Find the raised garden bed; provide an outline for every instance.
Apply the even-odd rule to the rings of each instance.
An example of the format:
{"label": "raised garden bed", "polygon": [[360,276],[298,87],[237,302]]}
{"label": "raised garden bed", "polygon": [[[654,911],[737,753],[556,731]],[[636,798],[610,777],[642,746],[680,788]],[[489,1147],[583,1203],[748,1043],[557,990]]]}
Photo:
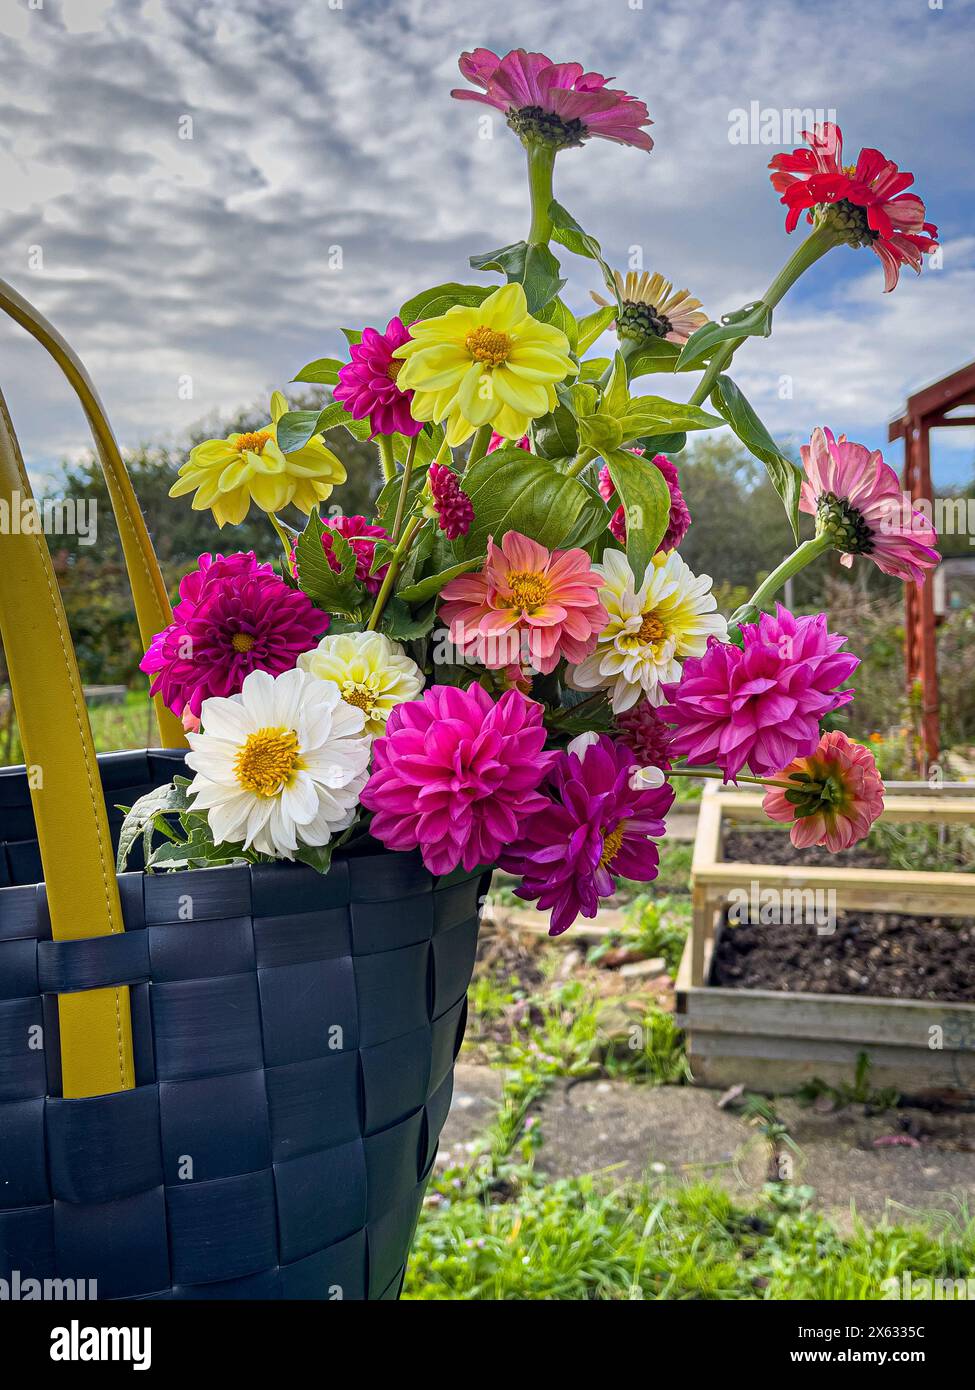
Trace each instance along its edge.
{"label": "raised garden bed", "polygon": [[[692,871],[693,923],[677,980],[677,1014],[688,1035],[688,1051],[695,1080],[715,1087],[739,1083],[761,1091],[791,1090],[817,1077],[829,1085],[849,1084],[862,1054],[868,1056],[870,1085],[909,1094],[946,1089],[975,1094],[975,872],[892,869],[875,843],[840,856],[795,851],[786,834],[764,821],[760,796],[725,789],[711,791],[703,798]],[[888,797],[882,822],[975,827],[975,788],[934,793],[922,785],[916,794],[905,788]],[[739,853],[761,853],[761,861],[733,859]],[[964,863],[964,847],[954,859]]]}

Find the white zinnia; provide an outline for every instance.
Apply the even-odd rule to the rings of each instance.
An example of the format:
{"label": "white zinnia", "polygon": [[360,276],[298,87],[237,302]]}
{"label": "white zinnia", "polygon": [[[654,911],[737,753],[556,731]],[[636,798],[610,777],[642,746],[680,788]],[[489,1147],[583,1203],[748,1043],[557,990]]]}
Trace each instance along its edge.
{"label": "white zinnia", "polygon": [[680,679],[680,658],[703,656],[710,636],[727,639],[727,622],[716,610],[710,575],[695,576],[676,550],[655,554],[648,566],[641,587],[635,588],[633,573],[623,552],[608,549],[595,569],[605,580],[598,596],[610,615],[608,624],[598,638],[594,652],[569,673],[569,684],[578,690],[610,689],[613,712],[619,713],[631,708],[644,696],[653,706],[663,703],[662,684]]}
{"label": "white zinnia", "polygon": [[377,632],[368,631],[324,636],[314,650],[303,653],[298,659],[299,668],[321,679],[336,682],[344,702],[363,711],[365,718],[365,732],[373,737],[384,733],[388,715],[396,704],[417,699],[423,690],[424,680],[419,668],[405,653],[402,646]]}
{"label": "white zinnia", "polygon": [[343,701],[338,686],[295,669],[274,677],[261,670],[247,675],[240,693],[229,698],[213,697],[202,702],[201,733],[187,735],[192,749],[185,762],[197,774],[188,790],[193,810],[205,812],[215,842],[240,843],[261,853],[292,859],[300,843],[307,846],[322,846],[352,823],[368,773],[371,740],[364,734],[364,713]]}

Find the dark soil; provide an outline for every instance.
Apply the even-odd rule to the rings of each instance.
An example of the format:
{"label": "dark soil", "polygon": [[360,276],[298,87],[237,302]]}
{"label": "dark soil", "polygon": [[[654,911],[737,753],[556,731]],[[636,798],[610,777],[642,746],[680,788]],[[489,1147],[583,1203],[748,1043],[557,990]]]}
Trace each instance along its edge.
{"label": "dark soil", "polygon": [[780,830],[729,829],[724,836],[723,858],[728,861],[762,864],[824,867],[889,868],[890,860],[884,853],[861,844],[848,850],[832,853],[826,847],[815,846],[805,849],[798,849],[792,845],[787,828]]}
{"label": "dark soil", "polygon": [[819,935],[815,924],[727,925],[722,932],[713,956],[712,981],[717,986],[798,992],[859,995],[952,1002],[975,1002],[975,922],[969,920],[927,918],[881,913],[837,913],[835,932]]}

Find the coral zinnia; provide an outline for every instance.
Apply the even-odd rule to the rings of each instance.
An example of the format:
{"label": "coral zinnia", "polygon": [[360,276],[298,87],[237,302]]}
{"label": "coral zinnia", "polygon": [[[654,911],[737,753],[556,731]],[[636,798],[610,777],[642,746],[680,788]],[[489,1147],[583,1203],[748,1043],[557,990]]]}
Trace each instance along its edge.
{"label": "coral zinnia", "polygon": [[555,754],[543,752],[546,734],[542,721],[542,706],[511,689],[495,703],[482,687],[475,685],[466,691],[450,686],[432,686],[420,700],[396,705],[388,717],[385,735],[374,743],[374,771],[361,796],[362,804],[375,813],[370,826],[372,835],[393,850],[420,848],[425,865],[434,874],[447,874],[460,864],[467,870],[495,862],[503,846],[518,838],[528,817],[547,803],[536,789]]}
{"label": "coral zinnia", "polygon": [[457,475],[449,466],[432,463],[429,469],[428,478],[431,500],[430,505],[442,531],[450,541],[467,534],[474,519],[474,508],[469,497],[461,488]]}
{"label": "coral zinnia", "polygon": [[614,874],[646,883],[657,877],[659,852],[650,837],[664,835],[664,818],[675,796],[668,784],[647,789],[639,777],[639,765],[632,751],[604,735],[589,734],[574,740],[557,758],[542,787],[549,801],[527,824],[519,838],[501,854],[501,867],[524,878],[516,893],[543,911],[551,909],[550,935],[563,933],[579,915],[595,917],[600,899],[615,892]]}
{"label": "coral zinnia", "polygon": [[333,486],[346,482],[346,470],[338,458],[326,447],[320,435],[313,436],[302,448],[285,454],[276,443],[277,423],[289,407],[282,393],[274,392],[271,398],[271,421],[256,432],[234,433],[223,440],[210,439],[194,447],[168,494],[174,497],[195,491],[192,503],[193,510],[211,509],[218,526],[241,523],[247,515],[252,500],[264,512],[273,513],[290,504],[307,514],[331,494]]}
{"label": "coral zinnia", "polygon": [[329,567],[338,574],[342,568],[334,552],[330,531],[340,534],[348,541],[356,557],[355,579],[364,585],[368,593],[377,594],[389,565],[380,566],[374,574],[370,572],[373,564],[376,540],[389,540],[389,534],[382,526],[370,523],[362,514],[340,516],[326,519],[322,537],[322,541]]}
{"label": "coral zinnia", "polygon": [[552,411],[557,403],[555,384],[578,369],[569,354],[569,341],[561,330],[528,315],[525,290],[514,281],[493,292],[477,307],[454,305],[444,315],[416,322],[410,329],[411,339],[394,350],[394,357],[404,361],[398,380],[400,387],[414,389],[412,412],[417,420],[446,421],[447,443],[453,447],[462,443],[480,426],[492,422],[497,432],[514,441],[525,434],[532,419]]}
{"label": "coral zinnia", "polygon": [[838,127],[828,122],[803,135],[810,147],[774,157],[770,162],[772,186],[782,195],[781,201],[788,209],[786,231],[793,231],[804,209],[810,223],[814,221],[813,210],[852,247],[869,246],[879,256],[885,271],[885,293],[897,286],[901,264],[908,264],[920,273],[923,256],[936,247],[937,227],[925,221],[925,204],[917,194],[902,192],[914,182],[913,174],[900,171],[897,165],[873,148],[862,149],[854,165],[842,165],[842,133]]}
{"label": "coral zinnia", "polygon": [[776,774],[777,780],[792,780],[792,788],[770,787],[763,798],[763,809],[770,818],[792,824],[790,838],[797,848],[823,844],[834,853],[848,848],[862,840],[883,810],[884,785],[872,754],[863,746],[852,741],[841,731],[832,731],[823,735],[814,754],[794,760]]}
{"label": "coral zinnia", "polygon": [[[623,308],[615,323],[618,334],[641,342],[656,337],[678,344],[684,344],[694,332],[708,321],[707,314],[701,311],[701,303],[685,289],[673,293],[673,285],[658,274],[628,272],[625,277],[618,271],[614,271],[614,278]],[[592,291],[591,298],[600,307],[609,307],[613,302]]]}
{"label": "coral zinnia", "polygon": [[345,403],[348,410],[355,419],[369,418],[373,439],[377,434],[388,435],[396,433],[412,437],[422,430],[423,424],[411,415],[412,391],[399,389],[397,381],[402,364],[393,357],[393,350],[409,340],[409,334],[399,317],[392,317],[384,333],[368,327],[363,330],[361,341],[350,348],[351,361],[340,369],[338,384],[333,392],[334,399]]}
{"label": "coral zinnia", "polygon": [[472,659],[492,669],[525,664],[544,674],[553,671],[563,656],[573,663],[581,662],[595,647],[596,635],[606,625],[608,614],[596,593],[603,581],[584,550],[550,551],[525,535],[509,530],[498,546],[489,537],[483,569],[451,579],[441,591],[443,620],[449,625],[450,641]]}
{"label": "coral zinnia", "polygon": [[[671,461],[664,454],[656,454],[651,461],[663,475],[670,493],[671,503],[668,527],[657,548],[658,552],[676,549],[684,539],[691,522],[690,514],[680,489],[677,470]],[[625,508],[620,504],[610,521],[609,528],[616,539],[625,545],[626,539],[626,521]],[[615,494],[615,488],[608,468],[605,464],[599,472],[598,487],[600,494],[608,504]],[[641,455],[645,452],[638,447],[629,451]]]}
{"label": "coral zinnia", "polygon": [[662,682],[675,681],[681,673],[680,658],[703,655],[709,636],[726,637],[727,622],[718,612],[709,575],[695,576],[676,551],[658,552],[651,560],[639,589],[635,587],[633,573],[623,552],[607,549],[601,564],[595,567],[603,575],[599,596],[609,612],[608,623],[599,636],[595,651],[569,672],[569,685],[580,690],[610,689],[614,714],[629,709],[643,696],[655,704],[662,703]]}
{"label": "coral zinnia", "polygon": [[841,564],[850,567],[856,554],[868,555],[883,573],[905,580],[923,583],[925,570],[938,565],[937,536],[930,521],[921,511],[912,507],[894,470],[886,464],[879,450],[871,451],[864,445],[850,442],[842,434],[837,441],[829,429],[816,428],[809,444],[800,448],[806,479],[801,488],[800,510],[817,517],[817,533],[830,535],[842,553]]}
{"label": "coral zinnia", "polygon": [[624,91],[607,87],[604,76],[583,70],[579,63],[553,63],[545,54],[516,49],[501,58],[489,49],[479,48],[462,54],[458,64],[464,77],[483,90],[453,89],[452,97],[484,103],[504,112],[509,125],[526,145],[537,141],[552,144],[558,149],[577,146],[590,137],[598,137],[650,151],[654,140],[641,127],[652,124],[645,104]]}
{"label": "coral zinnia", "polygon": [[313,646],[329,625],[329,619],[301,591],[293,589],[275,574],[270,564],[258,563],[253,552],[222,556],[200,555],[197,570],[183,578],[172,624],[154,637],[139,669],[154,676],[150,694],[160,694],[173,713],[199,715],[204,698],[237,694],[250,671],[261,670],[274,675],[294,667],[299,655]]}
{"label": "coral zinnia", "polygon": [[692,763],[717,764],[731,781],[747,764],[755,774],[768,776],[795,758],[811,754],[819,741],[819,719],[853,699],[853,690],[838,690],[860,663],[856,656],[839,651],[848,639],[828,632],[825,614],[796,617],[779,604],[776,616],[762,613],[757,624],[742,624],[743,647],[711,640],[703,657],[687,661],[679,684],[670,684],[663,690],[670,704],[660,713],[677,728],[672,744],[672,755],[685,757]]}

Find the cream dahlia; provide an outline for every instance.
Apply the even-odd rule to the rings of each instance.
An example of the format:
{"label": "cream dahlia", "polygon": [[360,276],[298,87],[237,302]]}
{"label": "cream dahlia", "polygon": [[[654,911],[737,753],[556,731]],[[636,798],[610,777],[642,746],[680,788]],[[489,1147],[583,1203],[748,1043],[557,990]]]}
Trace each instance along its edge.
{"label": "cream dahlia", "polygon": [[333,635],[324,639],[312,650],[304,653],[298,660],[298,667],[313,676],[336,684],[345,703],[363,711],[365,721],[364,732],[371,737],[384,733],[389,714],[396,704],[418,698],[423,688],[423,676],[416,664],[406,655],[402,646],[378,632],[367,631]]}

